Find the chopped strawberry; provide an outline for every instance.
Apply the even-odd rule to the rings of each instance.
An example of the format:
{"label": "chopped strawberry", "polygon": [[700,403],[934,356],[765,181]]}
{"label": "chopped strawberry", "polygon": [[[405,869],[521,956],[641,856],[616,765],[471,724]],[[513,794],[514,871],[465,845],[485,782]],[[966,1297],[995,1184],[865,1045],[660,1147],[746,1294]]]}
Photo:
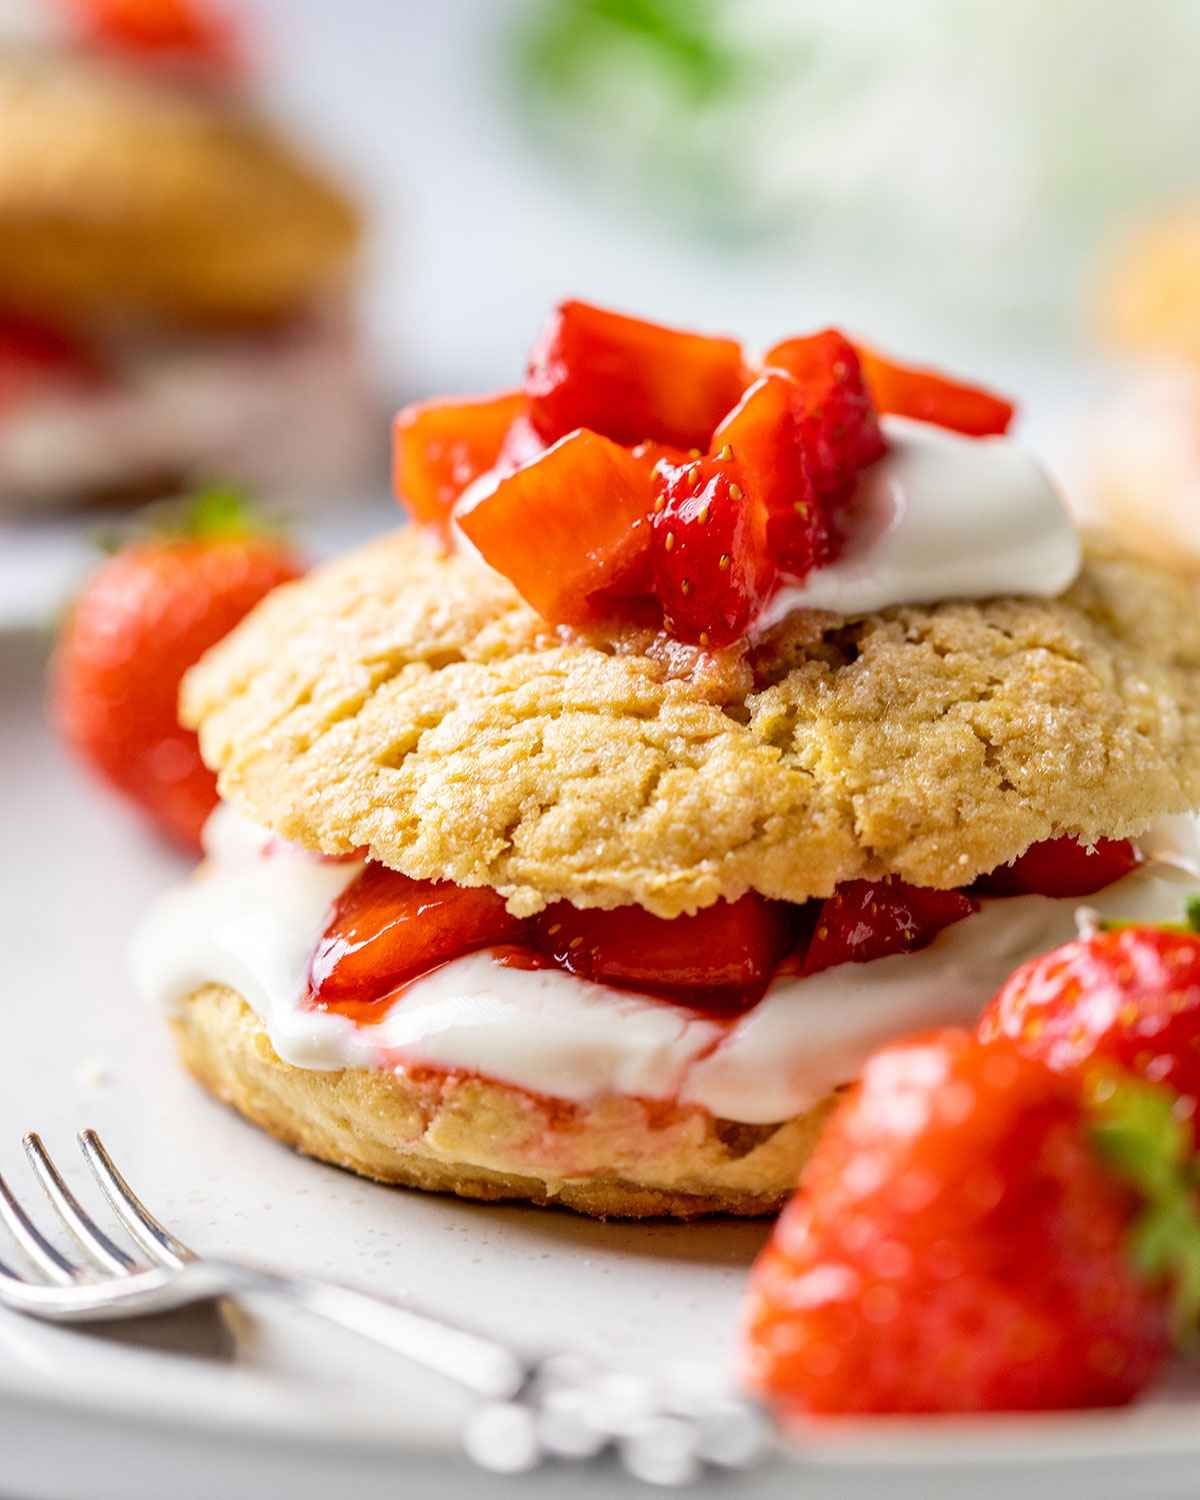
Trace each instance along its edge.
{"label": "chopped strawberry", "polygon": [[768,550],[775,565],[795,578],[802,578],[813,568],[831,560],[834,550],[833,534],[825,506],[816,496],[808,469],[801,419],[801,396],[799,384],[781,371],[770,371],[749,386],[739,402],[718,427],[713,439],[714,451],[728,447],[745,490],[762,504],[768,514]]}
{"label": "chopped strawberry", "polygon": [[507,477],[458,517],[461,528],[486,560],[509,579],[528,602],[549,621],[584,625],[595,621],[602,599],[642,593],[649,585],[650,528],[647,518],[654,499],[651,473],[623,447],[595,433],[579,430],[562,439],[537,459]]}
{"label": "chopped strawberry", "polygon": [[[788,1419],[810,1414],[1018,1411],[1119,1405],[1136,1397],[1164,1365],[1169,1350],[1167,1292],[1172,1287],[1189,1313],[1198,1246],[1194,1206],[1189,1209],[1191,1146],[1171,1123],[1168,1093],[1131,1080],[1092,1100],[1052,1071],[1003,1044],[983,1045],[967,1032],[950,1030],[911,1039],[876,1052],[829,1124],[752,1275],[745,1324],[745,1365],[750,1385]],[[1131,1237],[1157,1232],[1153,1260]],[[1146,1170],[1126,1170],[1119,1159],[1122,1145]]]}
{"label": "chopped strawberry", "polygon": [[195,0],[57,0],[74,22],[84,44],[149,62],[164,60],[197,63],[222,73],[236,73],[242,62],[239,40],[227,14]]}
{"label": "chopped strawberry", "polygon": [[98,383],[104,375],[97,354],[82,339],[62,328],[14,311],[2,311],[0,315],[0,412],[41,391],[68,386],[82,387]]}
{"label": "chopped strawberry", "polygon": [[959,891],[942,891],[910,885],[895,879],[877,882],[856,880],[840,883],[834,895],[822,904],[803,968],[807,975],[847,962],[863,963],[895,954],[915,951],[928,945],[942,929],[978,911],[978,902]]}
{"label": "chopped strawberry", "polygon": [[1015,971],[987,1007],[979,1023],[979,1035],[986,1040],[1003,1037],[1060,1072],[1076,1073],[1097,1059],[1109,1060],[1151,1081],[1170,1084],[1193,1117],[1200,1102],[1200,937],[1196,933],[1137,926],[1097,932],[1036,958]]}
{"label": "chopped strawberry", "polygon": [[379,864],[370,863],[335,902],[331,917],[310,964],[310,990],[322,1008],[367,1007],[391,994],[400,986],[459,956],[488,946],[512,942],[521,934],[523,922],[507,912],[503,898],[488,887],[461,887],[452,883],[414,880]]}
{"label": "chopped strawberry", "polygon": [[737,341],[679,331],[570,300],[558,307],[531,356],[525,385],[533,424],[549,443],[576,428],[588,428],[627,446],[651,439],[684,448],[707,448],[715,426],[736,402],[745,383],[742,352]]}
{"label": "chopped strawberry", "polygon": [[678,638],[717,648],[742,636],[775,576],[769,552],[767,511],[756,494],[747,489],[736,461],[719,455],[695,460],[677,468],[661,464],[657,472],[660,491],[652,518],[654,575],[667,629]]}
{"label": "chopped strawberry", "polygon": [[673,445],[650,440],[645,440],[631,447],[632,456],[647,467],[652,472],[662,465],[678,466],[701,457],[699,449],[684,450]]}
{"label": "chopped strawberry", "polygon": [[776,967],[792,943],[792,919],[788,906],[750,893],[733,902],[719,901],[690,916],[662,919],[634,905],[607,911],[575,908],[566,902],[555,903],[534,920],[535,939],[540,950],[570,972],[597,982],[667,996],[691,1007],[727,1014],[747,1009],[760,998]]}
{"label": "chopped strawberry", "polygon": [[794,338],[776,344],[766,355],[764,366],[784,370],[800,385],[800,420],[808,471],[818,497],[839,505],[852,493],[859,471],[879,458],[886,448],[855,349],[839,331],[830,328],[814,335]]}
{"label": "chopped strawberry", "polygon": [[[495,465],[515,423],[526,413],[526,400],[520,391],[486,398],[435,401],[407,406],[395,418],[393,434],[393,479],[395,493],[418,522],[445,526],[455,501],[472,481]],[[523,452],[512,459],[513,467],[527,455]]]}
{"label": "chopped strawberry", "polygon": [[1099,839],[1090,849],[1068,835],[1036,843],[1011,864],[999,867],[977,883],[976,889],[983,894],[1003,896],[1033,894],[1062,898],[1087,896],[1100,890],[1129,874],[1139,863],[1139,855],[1130,841]]}
{"label": "chopped strawberry", "polygon": [[515,417],[500,446],[495,462],[495,468],[498,474],[507,474],[540,457],[548,446],[531,422],[527,403],[522,394],[520,411]]}
{"label": "chopped strawberry", "polygon": [[57,646],[52,679],[53,712],[59,729],[78,756],[143,812],[171,839],[198,853],[201,828],[218,801],[215,775],[202,761],[196,734],[178,724],[177,701],[183,673],[228,632],[274,587],[300,575],[298,558],[276,537],[253,529],[234,496],[216,490],[198,500],[185,532],[137,542],[105,561],[89,579],[73,606]]}
{"label": "chopped strawberry", "polygon": [[877,409],[881,412],[923,420],[971,436],[1001,435],[1007,431],[1016,410],[1012,403],[983,389],[950,378],[929,370],[906,366],[887,359],[860,345],[858,353],[866,383]]}

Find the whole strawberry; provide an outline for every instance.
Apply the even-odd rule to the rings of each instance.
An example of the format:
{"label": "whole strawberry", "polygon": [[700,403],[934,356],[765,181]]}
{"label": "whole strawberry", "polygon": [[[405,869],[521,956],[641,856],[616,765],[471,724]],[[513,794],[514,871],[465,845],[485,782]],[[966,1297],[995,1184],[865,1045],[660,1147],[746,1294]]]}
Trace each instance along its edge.
{"label": "whole strawberry", "polygon": [[1193,1117],[1200,1102],[1200,934],[1181,928],[1131,926],[1094,932],[1027,963],[1013,973],[982,1014],[978,1032],[984,1040],[1004,1037],[1059,1072],[1077,1072],[1098,1059],[1106,1059],[1152,1081],[1170,1084]]}
{"label": "whole strawberry", "polygon": [[744,1343],[748,1381],[783,1414],[961,1412],[1102,1406],[1127,1402],[1144,1388],[1168,1357],[1171,1292],[1181,1319],[1194,1323],[1200,1230],[1195,1212],[1190,1131],[1174,1117],[1170,1093],[1133,1080],[1103,1077],[1089,1093],[1004,1042],[986,1045],[966,1031],[948,1029],[878,1051],[832,1119],[752,1276]]}
{"label": "whole strawberry", "polygon": [[201,761],[196,734],[181,727],[177,715],[178,686],[185,671],[230,630],[277,584],[296,578],[302,570],[296,558],[277,538],[251,528],[236,497],[217,491],[197,501],[186,532],[139,540],[112,556],[93,574],[74,604],[59,643],[52,669],[52,716],[65,739],[83,761],[151,818],[160,830],[188,849],[198,849],[201,828],[218,800],[214,775]]}

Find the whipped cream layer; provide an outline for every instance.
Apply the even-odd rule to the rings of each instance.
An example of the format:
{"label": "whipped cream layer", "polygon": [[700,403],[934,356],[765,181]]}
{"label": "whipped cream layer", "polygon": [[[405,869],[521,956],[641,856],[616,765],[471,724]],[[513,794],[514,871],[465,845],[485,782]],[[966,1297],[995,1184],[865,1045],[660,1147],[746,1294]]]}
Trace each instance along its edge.
{"label": "whipped cream layer", "polygon": [[969,438],[930,424],[893,415],[880,420],[889,447],[883,457],[863,472],[851,509],[845,549],[833,562],[812,572],[801,584],[784,584],[767,600],[751,632],[760,635],[799,609],[816,609],[853,617],[897,605],[1014,595],[1056,597],[1074,581],[1082,562],[1080,541],[1065,504],[1046,472],[1024,448],[1005,437]]}
{"label": "whipped cream layer", "polygon": [[[1065,502],[1047,472],[1029,452],[1007,437],[970,438],[926,422],[886,415],[879,420],[888,444],[885,454],[861,474],[854,499],[849,506],[844,551],[831,563],[812,572],[801,583],[782,582],[764,603],[748,632],[756,639],[797,611],[814,609],[852,617],[899,605],[1006,596],[1055,597],[1069,587],[1081,569],[1081,541]],[[467,487],[454,508],[458,516],[495,489],[500,476],[490,470]],[[488,565],[456,523],[452,527],[455,547]]]}
{"label": "whipped cream layer", "polygon": [[980,912],[946,929],[922,952],[833,968],[811,977],[781,976],[752,1010],[729,1024],[711,1020],[668,1002],[586,981],[556,969],[526,970],[503,966],[484,951],[460,958],[409,985],[374,1026],[359,1026],[347,1018],[313,1008],[306,999],[309,959],[327,923],[330,905],[363,866],[330,862],[291,847],[220,807],[206,829],[207,862],[188,883],[162,898],[135,944],[134,967],[140,990],[154,1002],[172,1009],[205,984],[222,983],[238,991],[260,1018],[279,1056],[295,1066],[317,1070],[430,1068],[474,1074],[580,1104],[613,1093],[698,1105],[720,1118],[765,1125],[798,1115],[855,1074],[868,1053],[886,1039],[929,1026],[970,1022],[1014,966],[1073,937],[1081,903],[1111,918],[1153,921],[1179,920],[1186,897],[1200,890],[1194,825],[1190,819],[1165,820],[1140,841],[1147,863],[1085,903],[1034,896],[985,900]]}

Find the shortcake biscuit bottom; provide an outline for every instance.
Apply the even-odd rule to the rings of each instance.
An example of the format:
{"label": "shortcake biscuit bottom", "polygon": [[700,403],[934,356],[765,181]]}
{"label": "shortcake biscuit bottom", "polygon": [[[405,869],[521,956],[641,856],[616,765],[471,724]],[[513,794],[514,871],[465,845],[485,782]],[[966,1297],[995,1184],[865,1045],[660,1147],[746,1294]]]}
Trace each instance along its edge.
{"label": "shortcake biscuit bottom", "polygon": [[210,984],[189,995],[171,1021],[185,1066],[208,1090],[277,1138],[307,1154],[375,1180],[484,1200],[558,1204],[595,1217],[696,1217],[713,1214],[756,1216],[774,1213],[791,1191],[833,1101],[832,1095],[804,1114],[779,1124],[749,1125],[721,1120],[698,1108],[613,1096],[585,1106],[539,1097],[492,1081],[437,1072],[314,1071],[281,1061],[256,1016],[233,989]]}

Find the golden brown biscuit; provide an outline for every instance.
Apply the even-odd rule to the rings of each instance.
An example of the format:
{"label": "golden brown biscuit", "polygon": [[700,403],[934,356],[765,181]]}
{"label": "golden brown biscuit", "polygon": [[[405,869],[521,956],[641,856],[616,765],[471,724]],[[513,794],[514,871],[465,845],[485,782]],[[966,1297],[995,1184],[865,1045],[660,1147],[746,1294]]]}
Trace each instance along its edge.
{"label": "golden brown biscuit", "polygon": [[385,538],[271,596],[186,678],[182,707],[229,802],[288,838],[331,854],[356,850],[412,876],[494,886],[524,915],[557,898],[604,908],[634,902],[667,917],[751,890],[793,901],[827,895],[840,880],[892,876],[935,887],[959,887],[1053,834],[1125,836],[1200,801],[1200,617],[1194,585],[1123,558],[1094,556],[1076,585],[1058,601],[1013,599],[892,609],[854,623],[809,617],[748,656],[732,653],[687,676],[657,642],[590,642],[551,631],[501,578],[466,557],[442,558],[413,530]]}
{"label": "golden brown biscuit", "polygon": [[23,309],[42,309],[57,317],[138,314],[196,323],[244,323],[282,317],[344,280],[359,233],[357,214],[341,192],[262,125],[221,99],[168,87],[138,73],[94,58],[12,50],[0,53],[0,281],[5,301]]}
{"label": "golden brown biscuit", "polygon": [[256,1017],[233,990],[213,984],[190,995],[172,1024],[185,1065],[211,1092],[278,1138],[304,1152],[376,1180],[483,1199],[558,1204],[598,1217],[694,1217],[715,1213],[755,1216],[775,1211],[790,1193],[833,1098],[800,1117],[777,1125],[753,1126],[718,1120],[699,1109],[614,1096],[586,1107],[540,1098],[495,1082],[431,1072],[402,1075],[354,1069],[337,1072],[301,1070],[280,1060]]}

